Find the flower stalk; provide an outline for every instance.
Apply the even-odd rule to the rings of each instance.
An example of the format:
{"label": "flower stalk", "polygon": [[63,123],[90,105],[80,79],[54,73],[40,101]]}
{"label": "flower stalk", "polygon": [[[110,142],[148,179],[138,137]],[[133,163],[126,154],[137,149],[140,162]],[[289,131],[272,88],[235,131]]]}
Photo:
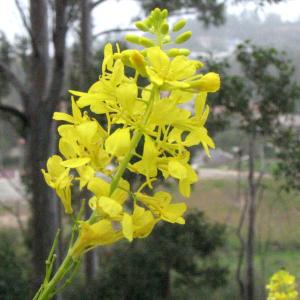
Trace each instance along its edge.
{"label": "flower stalk", "polygon": [[[190,51],[184,48],[170,48],[170,45],[183,43],[191,37],[191,32],[179,32],[185,25],[185,20],[175,24],[172,30],[178,34],[173,42],[169,33],[170,27],[167,21],[168,11],[155,8],[146,20],[135,23],[138,29],[151,34],[153,38],[128,35],[126,40],[145,48],[141,50],[123,50],[117,45],[115,53],[111,44],[105,45],[102,73],[98,81],[93,84],[87,92],[71,91],[72,114],[56,112],[53,117],[56,121],[64,122],[58,127],[60,155],[54,155],[47,161],[47,170],[42,170],[46,183],[55,190],[63,205],[66,213],[73,219],[72,235],[66,257],[51,278],[53,268],[58,237],[54,241],[47,263],[45,279],[33,300],[42,300],[49,299],[71,282],[79,267],[80,258],[88,251],[99,246],[111,245],[124,238],[130,242],[136,238],[145,238],[150,234],[156,224],[161,221],[180,224],[185,224],[183,215],[187,208],[185,203],[173,202],[172,197],[166,190],[149,195],[145,191],[145,187],[152,188],[160,173],[166,179],[173,178],[178,181],[180,194],[189,198],[191,185],[198,181],[198,176],[191,166],[189,147],[201,144],[209,156],[209,148],[214,148],[214,144],[205,127],[205,123],[209,113],[209,108],[206,102],[207,93],[218,91],[220,84],[219,75],[211,72],[205,75],[197,73],[204,63],[188,58]],[[82,213],[85,203],[82,199],[81,209],[75,219],[71,187],[77,184],[81,190],[85,189],[93,196],[87,201],[92,214],[85,220]],[[136,191],[130,185],[123,177],[126,170],[132,173],[142,175],[143,181]],[[106,124],[100,124],[97,119],[89,116],[90,111],[95,115],[102,115],[106,120]],[[135,77],[127,77],[125,68],[135,69]],[[194,109],[187,109],[192,105],[183,106],[188,102],[193,103]],[[138,84],[141,78],[148,83],[142,85]],[[142,151],[138,150],[139,143],[143,147]],[[133,205],[126,205],[131,201]]]}

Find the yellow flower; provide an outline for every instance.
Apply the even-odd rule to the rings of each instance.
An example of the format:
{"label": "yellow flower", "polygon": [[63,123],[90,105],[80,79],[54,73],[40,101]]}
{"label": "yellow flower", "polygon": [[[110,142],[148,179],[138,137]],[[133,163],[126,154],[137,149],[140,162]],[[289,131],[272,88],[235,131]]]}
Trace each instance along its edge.
{"label": "yellow flower", "polygon": [[132,241],[134,237],[135,238],[144,238],[148,236],[151,232],[156,222],[157,222],[150,211],[147,211],[143,208],[137,205],[134,205],[134,210],[133,215],[130,215],[126,213],[124,213],[121,224],[122,226],[122,231],[124,235],[124,237],[130,241]]}
{"label": "yellow flower", "polygon": [[295,277],[288,272],[284,270],[281,270],[272,275],[272,276],[269,283],[266,287],[268,291],[268,296],[267,300],[294,300],[298,299],[298,293],[296,287],[296,282]]}
{"label": "yellow flower", "polygon": [[152,47],[147,49],[147,58],[149,63],[146,67],[146,72],[149,77],[150,81],[164,89],[189,88],[190,84],[184,81],[188,79],[193,76],[196,72],[196,70],[202,66],[202,63],[197,61],[189,60],[184,56],[177,56],[171,61],[166,53],[159,47]]}
{"label": "yellow flower", "polygon": [[172,198],[170,194],[166,192],[161,191],[154,194],[154,196],[149,196],[145,194],[139,193],[139,192],[135,194],[138,200],[142,202],[151,209],[153,213],[165,221],[172,223],[176,223],[183,224],[186,222],[182,217],[187,208],[185,203],[178,203],[172,204],[171,201]]}
{"label": "yellow flower", "polygon": [[52,188],[56,191],[56,193],[61,200],[64,207],[66,213],[71,214],[73,211],[71,204],[71,188],[72,178],[69,174],[69,168],[66,168],[61,164],[63,161],[61,157],[56,154],[48,159],[47,164],[47,173],[43,168],[42,170],[46,183]]}
{"label": "yellow flower", "polygon": [[179,190],[182,195],[186,197],[190,197],[190,186],[198,180],[198,176],[192,168],[188,163],[181,160],[171,159],[168,164],[168,170],[171,176],[179,180]]}
{"label": "yellow flower", "polygon": [[111,222],[107,220],[101,220],[93,224],[90,224],[86,221],[80,221],[80,227],[79,236],[77,240],[71,250],[72,257],[76,258],[80,256],[87,251],[97,246],[111,244],[117,241],[122,238],[122,233],[114,230]]}
{"label": "yellow flower", "polygon": [[[110,244],[124,238],[130,241],[148,236],[158,221],[185,224],[183,216],[187,208],[185,203],[174,203],[170,194],[163,191],[148,195],[143,191],[146,186],[153,188],[152,184],[161,174],[165,179],[172,178],[178,181],[179,191],[184,197],[189,197],[192,184],[198,180],[198,176],[190,165],[190,152],[189,147],[202,145],[209,157],[209,149],[215,146],[204,125],[210,112],[205,100],[208,93],[217,91],[220,87],[220,77],[217,73],[197,74],[198,69],[204,65],[199,61],[188,59],[190,52],[187,48],[177,48],[172,46],[166,51],[164,46],[183,43],[193,35],[190,31],[170,35],[170,27],[167,21],[168,11],[156,8],[147,19],[136,23],[138,28],[155,36],[143,37],[136,35],[127,35],[126,40],[145,48],[141,50],[133,49],[121,51],[117,43],[115,54],[111,43],[105,45],[100,77],[86,92],[71,91],[72,114],[57,112],[52,116],[55,120],[65,122],[58,127],[59,139],[58,147],[62,157],[55,155],[48,160],[47,171],[41,170],[48,185],[54,189],[60,198],[67,213],[72,213],[71,198],[71,170],[77,185],[90,194],[89,207],[92,211],[89,219],[79,221],[79,235],[71,250],[74,258],[97,246]],[[126,170],[139,174],[142,181],[140,187],[136,190],[123,178]],[[173,26],[173,33],[181,30],[186,24],[182,20]],[[189,101],[195,105],[181,105]],[[128,72],[127,67],[131,68],[134,73]],[[143,146],[142,154],[137,150]],[[90,117],[89,110],[94,114]]]}

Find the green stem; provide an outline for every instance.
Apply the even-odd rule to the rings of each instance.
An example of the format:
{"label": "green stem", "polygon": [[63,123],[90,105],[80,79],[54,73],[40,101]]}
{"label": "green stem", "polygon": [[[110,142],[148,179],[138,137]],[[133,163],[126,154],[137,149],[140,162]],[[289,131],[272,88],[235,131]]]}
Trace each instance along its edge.
{"label": "green stem", "polygon": [[110,187],[110,196],[111,196],[117,187],[132,157],[135,153],[136,148],[143,134],[143,128],[147,123],[151,114],[154,100],[157,95],[158,91],[157,87],[154,86],[151,91],[151,93],[146,111],[145,113],[145,117],[141,127],[135,131],[132,139],[131,142],[129,151],[120,164],[116,173],[115,174]]}
{"label": "green stem", "polygon": [[64,260],[57,271],[53,278],[47,283],[43,285],[42,290],[39,295],[37,299],[38,300],[49,300],[54,295],[53,292],[54,292],[57,285],[60,281],[65,275],[67,270],[69,270],[69,269],[73,262],[73,260],[72,256],[68,253]]}

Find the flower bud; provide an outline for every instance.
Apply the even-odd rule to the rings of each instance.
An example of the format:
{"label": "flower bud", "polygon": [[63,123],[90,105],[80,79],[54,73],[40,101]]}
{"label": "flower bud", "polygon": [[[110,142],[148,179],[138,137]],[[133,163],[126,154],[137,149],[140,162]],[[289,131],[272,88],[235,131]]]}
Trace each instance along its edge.
{"label": "flower bud", "polygon": [[185,42],[192,36],[192,32],[191,31],[187,31],[183,33],[176,37],[175,43],[180,44]]}
{"label": "flower bud", "polygon": [[168,10],[167,9],[163,9],[161,14],[162,14],[163,19],[164,18],[167,18],[168,16]]}
{"label": "flower bud", "polygon": [[163,23],[160,29],[160,32],[163,34],[167,34],[169,31],[169,25],[167,23]]}
{"label": "flower bud", "polygon": [[135,26],[142,31],[147,32],[149,29],[145,23],[141,21],[139,21],[135,23]]}
{"label": "flower bud", "polygon": [[176,32],[182,29],[186,24],[186,20],[182,19],[178,21],[174,24],[172,31],[173,29],[173,32]]}
{"label": "flower bud", "polygon": [[160,17],[161,11],[159,8],[155,8],[151,13],[151,15],[154,19],[158,19]]}
{"label": "flower bud", "polygon": [[193,88],[199,89],[199,91],[208,92],[215,92],[219,90],[220,86],[220,78],[219,74],[213,72],[209,72],[200,79],[196,81],[192,82],[190,82],[190,86]]}
{"label": "flower bud", "polygon": [[152,17],[150,16],[148,17],[144,20],[144,22],[145,26],[150,27],[152,25],[153,21]]}
{"label": "flower bud", "polygon": [[141,37],[140,39],[139,37],[139,44],[147,48],[147,47],[151,47],[155,46],[155,43],[151,40],[150,39],[145,37]]}
{"label": "flower bud", "polygon": [[182,55],[186,56],[190,55],[190,50],[186,48],[183,48],[179,49],[179,54]]}
{"label": "flower bud", "polygon": [[138,44],[140,44],[140,37],[136,35],[131,34],[127,34],[125,37],[125,40],[131,43]]}
{"label": "flower bud", "polygon": [[132,64],[135,68],[142,76],[146,76],[145,61],[144,57],[139,51],[135,50],[134,49],[130,58]]}
{"label": "flower bud", "polygon": [[180,55],[188,56],[190,53],[189,49],[183,48],[177,49],[179,48],[173,48],[168,51],[168,56],[173,57]]}
{"label": "flower bud", "polygon": [[177,56],[179,53],[179,49],[177,48],[173,48],[169,50],[168,50],[167,54],[169,55],[167,56],[173,57]]}

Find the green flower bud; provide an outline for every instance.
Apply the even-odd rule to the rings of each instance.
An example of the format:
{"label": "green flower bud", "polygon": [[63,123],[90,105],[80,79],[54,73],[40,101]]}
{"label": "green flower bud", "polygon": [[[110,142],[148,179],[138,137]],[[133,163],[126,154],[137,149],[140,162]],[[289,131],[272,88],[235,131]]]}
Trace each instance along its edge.
{"label": "green flower bud", "polygon": [[151,16],[147,17],[144,21],[144,24],[148,27],[150,27],[152,25],[153,21],[152,17]]}
{"label": "green flower bud", "polygon": [[151,15],[153,18],[154,19],[158,19],[160,17],[161,11],[159,8],[155,8],[151,13]]}
{"label": "green flower bud", "polygon": [[167,18],[168,16],[168,10],[167,9],[163,9],[162,12],[162,16],[163,18]]}
{"label": "green flower bud", "polygon": [[174,57],[180,55],[188,56],[190,53],[190,51],[188,49],[184,48],[179,48],[181,49],[175,48],[173,48],[169,50],[167,54],[169,55],[167,56]]}
{"label": "green flower bud", "polygon": [[173,29],[173,32],[176,32],[180,30],[186,25],[186,20],[184,19],[182,19],[178,21],[174,24],[172,31]]}
{"label": "green flower bud", "polygon": [[180,44],[185,42],[192,36],[192,32],[191,31],[187,31],[183,33],[176,37],[175,43]]}
{"label": "green flower bud", "polygon": [[145,47],[151,47],[155,46],[155,43],[151,40],[145,37],[141,37],[140,39],[139,37],[139,44]]}
{"label": "green flower bud", "polygon": [[190,55],[190,50],[186,48],[183,48],[179,49],[179,55],[183,55],[186,56]]}
{"label": "green flower bud", "polygon": [[169,25],[167,23],[163,23],[160,29],[161,33],[163,34],[167,34],[169,31]]}
{"label": "green flower bud", "polygon": [[140,44],[140,37],[132,34],[128,34],[125,36],[125,40],[131,43],[138,44]]}
{"label": "green flower bud", "polygon": [[142,31],[147,32],[149,29],[145,23],[141,21],[139,21],[135,23],[135,26]]}
{"label": "green flower bud", "polygon": [[173,48],[169,50],[168,49],[168,53],[167,51],[168,56],[173,57],[177,56],[179,52],[179,49],[177,48]]}

